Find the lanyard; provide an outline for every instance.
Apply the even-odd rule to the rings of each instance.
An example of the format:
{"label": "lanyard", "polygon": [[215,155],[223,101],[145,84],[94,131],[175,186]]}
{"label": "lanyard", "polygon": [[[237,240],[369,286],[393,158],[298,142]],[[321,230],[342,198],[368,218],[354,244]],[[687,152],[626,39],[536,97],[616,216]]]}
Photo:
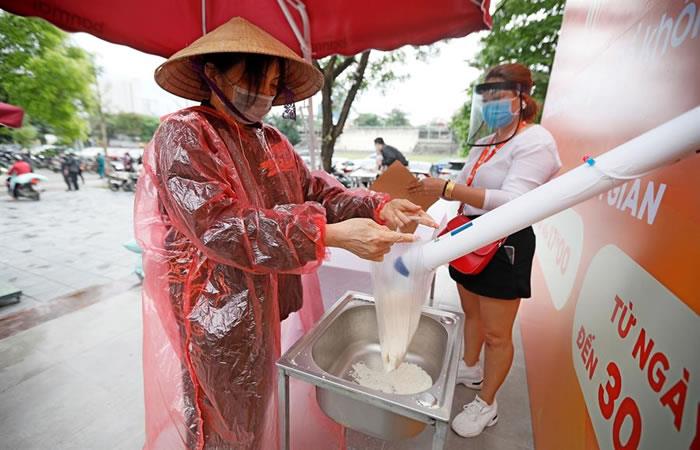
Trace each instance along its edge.
{"label": "lanyard", "polygon": [[[466,181],[466,186],[471,186],[474,180],[477,171],[481,166],[487,162],[509,141],[506,141],[501,143],[496,146],[491,146],[485,147],[480,156],[472,168],[470,173]],[[516,131],[516,135],[526,124],[525,122],[521,122]],[[494,149],[491,151],[492,147]]]}

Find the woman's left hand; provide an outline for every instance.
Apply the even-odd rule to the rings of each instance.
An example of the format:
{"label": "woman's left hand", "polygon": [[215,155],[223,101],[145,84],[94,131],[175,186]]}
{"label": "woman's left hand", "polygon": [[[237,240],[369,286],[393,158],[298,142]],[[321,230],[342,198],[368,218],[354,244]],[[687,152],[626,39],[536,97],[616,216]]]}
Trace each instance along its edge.
{"label": "woman's left hand", "polygon": [[409,193],[413,194],[430,195],[434,195],[441,196],[445,187],[447,181],[440,178],[428,177],[421,181],[417,181],[409,187]]}
{"label": "woman's left hand", "polygon": [[405,199],[393,199],[382,208],[379,215],[381,220],[384,221],[387,227],[394,230],[414,222],[434,228],[438,228],[439,225],[419,206]]}

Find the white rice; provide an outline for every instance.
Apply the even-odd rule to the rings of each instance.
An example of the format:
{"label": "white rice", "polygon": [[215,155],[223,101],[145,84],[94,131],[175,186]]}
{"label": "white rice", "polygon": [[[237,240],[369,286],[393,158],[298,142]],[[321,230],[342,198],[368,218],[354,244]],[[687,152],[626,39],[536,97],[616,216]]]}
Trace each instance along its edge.
{"label": "white rice", "polygon": [[396,370],[388,372],[381,370],[374,370],[370,368],[363,362],[358,362],[352,366],[351,375],[356,383],[365,387],[387,393],[408,395],[413,394],[427,390],[432,386],[433,382],[430,376],[420,366],[410,363],[403,362]]}

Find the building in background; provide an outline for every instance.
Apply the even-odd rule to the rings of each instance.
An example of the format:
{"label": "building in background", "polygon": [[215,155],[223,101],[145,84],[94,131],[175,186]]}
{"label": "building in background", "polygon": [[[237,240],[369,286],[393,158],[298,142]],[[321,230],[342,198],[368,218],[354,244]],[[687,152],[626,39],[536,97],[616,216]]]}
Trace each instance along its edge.
{"label": "building in background", "polygon": [[381,136],[388,145],[395,147],[404,153],[409,154],[414,153],[455,155],[459,147],[454,135],[446,124],[435,124],[419,127],[349,127],[345,129],[335,145],[335,151],[344,152],[375,152],[374,139]]}

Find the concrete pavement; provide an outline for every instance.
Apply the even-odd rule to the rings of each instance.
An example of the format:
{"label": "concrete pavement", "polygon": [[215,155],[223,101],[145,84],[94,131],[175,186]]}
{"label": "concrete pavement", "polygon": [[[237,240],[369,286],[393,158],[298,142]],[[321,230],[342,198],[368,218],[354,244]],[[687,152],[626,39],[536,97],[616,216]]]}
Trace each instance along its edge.
{"label": "concrete pavement", "polygon": [[49,177],[49,182],[42,185],[45,190],[40,201],[14,200],[4,192],[0,196],[0,279],[22,289],[24,295],[20,304],[0,309],[0,317],[44,305],[54,299],[89,287],[105,285],[129,277],[136,257],[120,245],[133,237],[132,218],[133,193],[113,192],[106,188],[105,182],[93,174],[85,174],[86,182],[80,191],[67,192],[61,176],[48,171],[39,171]]}

